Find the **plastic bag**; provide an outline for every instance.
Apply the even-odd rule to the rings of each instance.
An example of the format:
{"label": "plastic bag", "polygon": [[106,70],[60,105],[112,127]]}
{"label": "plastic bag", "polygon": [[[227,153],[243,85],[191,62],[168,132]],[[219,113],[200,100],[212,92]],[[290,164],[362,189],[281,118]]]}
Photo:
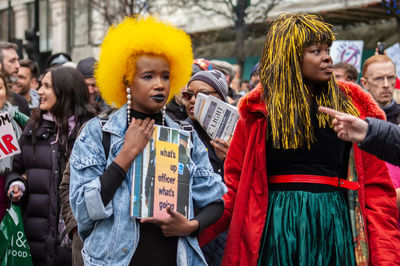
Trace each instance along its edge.
{"label": "plastic bag", "polygon": [[19,206],[12,205],[8,210],[2,221],[0,225],[0,264],[6,266],[33,266],[32,260],[27,240],[25,236],[21,213]]}

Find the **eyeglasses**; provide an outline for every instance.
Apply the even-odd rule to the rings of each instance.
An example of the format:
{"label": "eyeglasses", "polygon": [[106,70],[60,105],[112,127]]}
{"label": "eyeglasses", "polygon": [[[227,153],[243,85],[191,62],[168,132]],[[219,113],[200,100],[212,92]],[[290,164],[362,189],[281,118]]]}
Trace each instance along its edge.
{"label": "eyeglasses", "polygon": [[395,75],[391,75],[389,76],[381,76],[374,78],[371,79],[371,83],[372,83],[379,86],[380,85],[384,84],[386,78],[388,84],[392,84],[395,83],[397,77]]}
{"label": "eyeglasses", "polygon": [[215,91],[201,91],[194,93],[190,91],[185,91],[187,92],[183,92],[182,95],[185,100],[190,101],[194,95],[196,97],[198,93],[202,93],[206,95],[217,94],[219,93]]}

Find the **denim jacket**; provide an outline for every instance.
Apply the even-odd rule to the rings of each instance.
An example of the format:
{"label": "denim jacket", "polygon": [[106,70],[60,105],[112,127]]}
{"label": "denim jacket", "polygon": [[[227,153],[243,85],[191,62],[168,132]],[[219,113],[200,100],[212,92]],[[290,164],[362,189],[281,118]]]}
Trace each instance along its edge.
{"label": "denim jacket", "polygon": [[[78,224],[78,231],[85,244],[82,252],[85,265],[128,265],[137,247],[139,239],[139,224],[137,220],[132,220],[129,213],[130,205],[130,192],[127,179],[132,175],[132,167],[127,171],[127,176],[115,193],[111,201],[104,207],[100,194],[101,186],[99,178],[116,157],[123,146],[127,125],[126,104],[108,118],[102,129],[98,117],[89,121],[83,129],[76,141],[70,159],[71,170],[70,183],[70,198],[71,208]],[[220,200],[227,190],[220,176],[214,173],[208,158],[207,151],[198,136],[193,131],[192,136],[193,146],[190,167],[190,193],[191,197],[189,209],[189,219],[193,218],[193,211],[198,210],[215,201]],[[207,265],[195,236],[179,237],[177,252],[177,265]],[[110,151],[107,161],[102,144],[102,130],[111,133]],[[178,128],[180,127],[167,116],[165,116],[165,122],[169,127]]]}

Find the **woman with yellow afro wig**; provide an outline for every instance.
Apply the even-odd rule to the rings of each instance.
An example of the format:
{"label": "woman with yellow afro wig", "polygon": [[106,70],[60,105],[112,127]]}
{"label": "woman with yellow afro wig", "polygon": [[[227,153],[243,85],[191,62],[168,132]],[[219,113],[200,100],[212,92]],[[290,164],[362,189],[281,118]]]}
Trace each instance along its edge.
{"label": "woman with yellow afro wig", "polygon": [[[223,211],[222,195],[226,192],[226,188],[219,175],[213,173],[206,150],[195,132],[190,133],[191,158],[186,169],[190,170],[189,191],[189,204],[183,209],[189,219],[167,206],[165,218],[153,218],[136,219],[130,217],[131,186],[135,176],[133,162],[140,154],[151,138],[156,124],[173,128],[180,128],[163,111],[166,102],[186,84],[191,74],[192,54],[190,37],[182,31],[153,17],[145,18],[127,18],[117,26],[112,26],[102,44],[100,58],[95,74],[102,96],[107,103],[120,109],[110,115],[106,122],[100,121],[98,117],[88,122],[77,139],[70,160],[71,167],[70,194],[71,208],[77,221],[79,234],[84,243],[82,252],[85,265],[207,265],[197,241],[197,234],[219,218]],[[149,167],[148,171],[154,171],[154,167]],[[107,138],[109,151],[107,151]]]}

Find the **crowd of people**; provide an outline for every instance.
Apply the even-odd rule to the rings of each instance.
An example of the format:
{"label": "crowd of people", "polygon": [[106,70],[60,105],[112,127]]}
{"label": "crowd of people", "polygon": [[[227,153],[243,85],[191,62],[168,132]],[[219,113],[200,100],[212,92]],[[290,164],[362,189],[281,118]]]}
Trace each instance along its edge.
{"label": "crowd of people", "polygon": [[[328,50],[335,37],[330,26],[316,15],[300,14],[284,14],[269,22],[262,58],[251,70],[250,79],[237,82],[235,69],[228,61],[194,58],[190,38],[185,32],[154,17],[125,18],[121,23],[110,28],[102,44],[98,61],[93,57],[84,58],[75,64],[67,53],[58,53],[49,57],[46,70],[41,74],[37,63],[28,59],[19,59],[16,45],[0,41],[0,112],[7,112],[20,147],[20,153],[0,160],[0,221],[11,203],[21,206],[25,232],[34,265],[400,265],[400,154],[400,106],[394,99],[397,77],[395,64],[387,55],[375,55],[366,60],[363,66],[359,86],[357,69],[345,63],[333,64]],[[133,165],[151,139],[156,125],[177,129],[185,129],[190,140],[190,158],[186,170],[190,176],[188,213],[187,217],[169,205],[165,217],[132,218],[130,212],[135,169]],[[195,103],[199,93],[213,96],[226,104],[237,106],[240,117],[232,138],[228,140],[210,137],[195,116]]]}

